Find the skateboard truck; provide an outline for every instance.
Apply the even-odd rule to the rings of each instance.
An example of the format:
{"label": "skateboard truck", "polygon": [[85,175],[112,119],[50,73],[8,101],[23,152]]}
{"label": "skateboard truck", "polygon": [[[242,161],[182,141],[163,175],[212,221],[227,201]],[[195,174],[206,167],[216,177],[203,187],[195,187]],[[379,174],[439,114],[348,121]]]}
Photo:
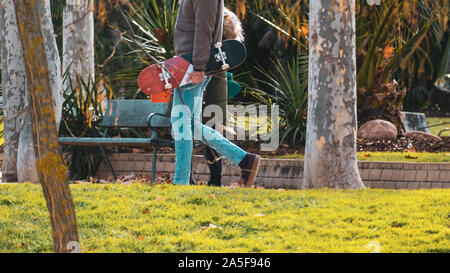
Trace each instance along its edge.
{"label": "skateboard truck", "polygon": [[230,66],[226,62],[226,57],[225,52],[223,52],[221,48],[223,43],[219,42],[215,44],[215,48],[218,49],[219,52],[216,56],[217,61],[220,62],[221,60],[222,64],[222,70],[228,70]]}
{"label": "skateboard truck", "polygon": [[170,84],[168,80],[168,76],[166,72],[166,67],[165,69],[164,63],[161,63],[157,65],[161,68],[162,73],[160,74],[161,80],[165,82],[165,84],[164,88],[167,90],[173,89],[172,88],[172,84]]}

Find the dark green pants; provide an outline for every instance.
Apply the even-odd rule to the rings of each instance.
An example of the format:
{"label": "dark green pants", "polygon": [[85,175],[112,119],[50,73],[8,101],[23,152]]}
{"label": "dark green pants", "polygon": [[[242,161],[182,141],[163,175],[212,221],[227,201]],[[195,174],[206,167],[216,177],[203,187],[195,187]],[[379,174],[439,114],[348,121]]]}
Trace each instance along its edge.
{"label": "dark green pants", "polygon": [[[211,79],[205,91],[203,101],[204,99],[203,109],[209,105],[218,105],[222,109],[223,117],[223,126],[226,122],[227,94],[227,85],[226,72],[221,72],[221,73],[214,75]],[[210,171],[210,180],[208,181],[208,185],[213,186],[221,186],[222,168],[222,160],[219,158],[220,156],[216,151],[208,146],[205,146],[204,151],[205,158],[208,164]],[[207,123],[206,122],[213,117],[203,118],[203,123]]]}
{"label": "dark green pants", "polygon": [[[220,106],[224,114],[223,126],[225,124],[227,101],[227,85],[226,72],[222,72],[218,74],[213,76],[212,77],[205,91],[203,100],[204,100],[203,110],[209,105],[213,105],[214,104]],[[209,118],[204,118],[203,120],[204,124]]]}

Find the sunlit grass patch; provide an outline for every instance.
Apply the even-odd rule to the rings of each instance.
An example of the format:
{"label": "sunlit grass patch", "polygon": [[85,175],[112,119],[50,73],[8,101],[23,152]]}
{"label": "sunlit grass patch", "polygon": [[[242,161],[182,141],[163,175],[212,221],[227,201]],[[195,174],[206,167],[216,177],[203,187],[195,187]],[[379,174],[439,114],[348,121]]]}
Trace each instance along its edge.
{"label": "sunlit grass patch", "polygon": [[[0,138],[0,146],[3,146],[4,142],[4,138],[2,135]],[[4,123],[2,123],[4,122],[0,123],[0,132],[3,132],[4,128]]]}
{"label": "sunlit grass patch", "polygon": [[[441,163],[446,163],[450,162],[450,153],[448,152],[435,153],[419,152],[357,152],[357,159],[360,161],[377,161],[400,162],[406,162]],[[304,154],[285,154],[287,155],[276,156],[270,158],[285,159],[295,159],[304,160]]]}
{"label": "sunlit grass patch", "polygon": [[433,153],[423,152],[359,152],[357,156],[358,160],[365,161],[381,161],[404,162],[416,162],[445,163],[450,162],[450,152]]}
{"label": "sunlit grass patch", "polygon": [[[159,185],[153,186],[141,184],[122,185],[75,184],[71,186],[76,208],[82,251],[87,252],[369,252],[374,244],[380,247],[380,252],[449,252],[450,234],[448,224],[450,190],[425,190],[407,191],[370,189],[353,191],[334,190],[328,189],[283,191],[260,189],[243,189],[215,188],[203,186],[181,186]],[[0,185],[0,252],[52,252],[51,231],[44,199],[40,186],[28,184]]]}

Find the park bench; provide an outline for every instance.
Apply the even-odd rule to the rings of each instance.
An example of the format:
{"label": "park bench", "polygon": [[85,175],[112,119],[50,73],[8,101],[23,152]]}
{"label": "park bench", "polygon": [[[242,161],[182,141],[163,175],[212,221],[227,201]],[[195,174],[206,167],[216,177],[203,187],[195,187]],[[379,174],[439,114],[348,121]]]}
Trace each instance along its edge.
{"label": "park bench", "polygon": [[[103,158],[116,181],[117,177],[105,150],[104,146],[120,146],[153,147],[152,175],[151,178],[154,182],[156,170],[157,152],[159,147],[172,145],[173,141],[160,137],[160,130],[163,128],[171,128],[170,118],[167,114],[169,104],[165,103],[153,103],[149,100],[107,100],[106,110],[103,115],[102,125],[105,129],[102,137],[60,137],[59,142],[64,145],[87,146],[100,146]],[[149,128],[152,130],[152,136],[148,138],[137,137],[115,138],[108,137],[108,133],[113,129],[136,129],[138,128],[144,129]]]}
{"label": "park bench", "polygon": [[[415,131],[419,131],[427,133],[430,133],[430,128],[438,126],[450,124],[450,122],[441,123],[437,124],[429,125],[428,124],[426,117],[424,113],[408,112],[401,112],[401,118],[406,132]],[[441,130],[440,130],[437,136],[441,136],[441,134],[445,132],[450,130],[449,128],[445,128]]]}

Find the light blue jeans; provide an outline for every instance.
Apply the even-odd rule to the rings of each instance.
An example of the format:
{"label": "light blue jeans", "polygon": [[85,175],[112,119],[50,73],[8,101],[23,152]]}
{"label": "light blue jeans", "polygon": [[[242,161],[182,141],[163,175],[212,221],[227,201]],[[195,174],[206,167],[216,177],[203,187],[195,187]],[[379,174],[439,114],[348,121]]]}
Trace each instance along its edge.
{"label": "light blue jeans", "polygon": [[172,127],[175,141],[175,152],[176,156],[175,167],[175,173],[173,181],[174,184],[183,185],[189,184],[191,171],[191,167],[193,147],[193,138],[197,139],[214,149],[233,163],[238,165],[247,153],[243,150],[225,138],[219,133],[213,129],[201,123],[201,115],[203,99],[203,94],[206,87],[210,80],[208,77],[204,82],[194,85],[189,85],[178,88],[174,90],[171,118]]}

